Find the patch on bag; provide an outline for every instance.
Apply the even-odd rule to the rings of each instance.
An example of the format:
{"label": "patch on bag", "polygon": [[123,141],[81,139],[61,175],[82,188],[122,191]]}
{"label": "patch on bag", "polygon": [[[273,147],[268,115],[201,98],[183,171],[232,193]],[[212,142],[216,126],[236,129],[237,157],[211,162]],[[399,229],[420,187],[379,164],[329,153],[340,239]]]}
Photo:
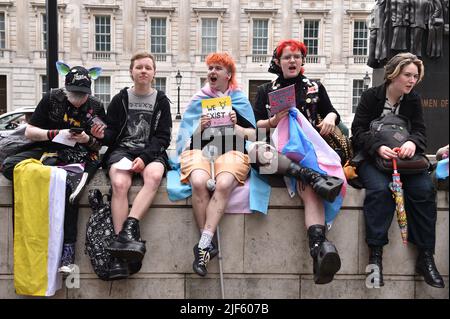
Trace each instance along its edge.
{"label": "patch on bag", "polygon": [[406,137],[402,134],[398,132],[396,132],[393,136],[394,139],[400,142],[402,142],[405,138]]}

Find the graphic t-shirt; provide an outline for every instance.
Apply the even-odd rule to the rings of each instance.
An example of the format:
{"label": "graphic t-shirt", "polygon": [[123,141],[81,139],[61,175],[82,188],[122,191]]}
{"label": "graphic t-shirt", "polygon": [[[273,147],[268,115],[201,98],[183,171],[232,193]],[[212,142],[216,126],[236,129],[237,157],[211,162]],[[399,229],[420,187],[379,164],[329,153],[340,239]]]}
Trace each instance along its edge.
{"label": "graphic t-shirt", "polygon": [[149,140],[151,124],[156,100],[157,92],[156,88],[152,93],[144,95],[137,95],[132,88],[127,90],[128,96],[128,115],[126,132],[119,146],[134,150],[143,150]]}

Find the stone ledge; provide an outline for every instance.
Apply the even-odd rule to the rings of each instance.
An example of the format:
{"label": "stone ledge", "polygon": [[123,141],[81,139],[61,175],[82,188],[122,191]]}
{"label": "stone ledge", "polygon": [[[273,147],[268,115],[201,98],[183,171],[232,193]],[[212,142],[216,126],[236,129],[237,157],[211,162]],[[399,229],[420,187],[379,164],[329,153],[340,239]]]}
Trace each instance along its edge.
{"label": "stone ledge", "polygon": [[[416,253],[415,247],[403,246],[395,219],[389,233],[390,242],[384,249],[384,269],[387,285],[380,289],[366,289],[365,284],[365,269],[368,258],[367,247],[364,240],[365,230],[362,209],[364,191],[349,187],[343,207],[328,235],[329,239],[335,243],[341,256],[342,267],[331,284],[317,287],[312,280],[312,264],[305,231],[303,206],[298,197],[291,199],[284,188],[273,188],[268,215],[256,214],[226,214],[220,224],[226,296],[231,298],[449,298],[448,286],[444,289],[437,289],[427,286],[414,272]],[[106,192],[109,188],[105,175],[100,171],[88,185],[81,201],[76,258],[81,274],[81,290],[63,289],[54,298],[220,298],[220,293],[218,277],[219,271],[217,258],[210,262],[208,276],[204,278],[197,277],[192,270],[192,248],[199,238],[192,212],[190,200],[173,203],[168,200],[164,182],[160,188],[148,215],[141,223],[142,237],[147,240],[147,253],[144,259],[141,272],[124,281],[114,282],[110,293],[111,283],[102,282],[93,274],[89,259],[84,253],[85,226],[90,213],[87,203],[87,190],[97,187]],[[0,297],[16,298],[13,285],[13,263],[11,189],[11,183],[0,176]],[[449,239],[448,192],[438,192],[438,210],[436,256],[436,264],[448,285]],[[136,180],[130,192],[130,199],[133,200],[141,184],[141,180]]]}

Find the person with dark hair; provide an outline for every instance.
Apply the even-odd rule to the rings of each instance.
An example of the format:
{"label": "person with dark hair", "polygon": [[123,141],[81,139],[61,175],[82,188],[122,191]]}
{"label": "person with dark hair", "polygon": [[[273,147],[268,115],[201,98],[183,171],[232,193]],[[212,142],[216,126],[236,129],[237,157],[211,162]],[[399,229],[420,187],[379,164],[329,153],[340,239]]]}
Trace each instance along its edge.
{"label": "person with dark hair", "polygon": [[[378,170],[374,163],[375,156],[379,156],[385,159],[401,158],[405,159],[413,157],[417,153],[423,153],[426,148],[426,134],[420,95],[413,89],[424,76],[424,67],[422,61],[410,53],[400,53],[391,58],[385,67],[384,83],[363,92],[352,125],[352,139],[354,150],[364,157],[357,169],[357,173],[366,190],[363,209],[366,227],[366,241],[370,249],[369,264],[376,266],[372,272],[378,273],[379,284],[383,287],[382,260],[383,246],[388,243],[388,231],[391,224],[396,207],[389,184],[392,180],[392,175]],[[436,267],[433,256],[435,251],[437,210],[436,203],[436,193],[430,177],[427,172],[412,174],[401,174],[401,181],[403,185],[405,210],[407,215],[408,241],[418,246],[419,252],[416,264],[416,271],[424,277],[426,283],[434,287],[443,288],[444,282]],[[370,125],[373,120],[391,112],[401,115],[409,119],[411,126],[410,133],[407,141],[402,144],[398,152],[389,147],[377,136],[370,134]]]}
{"label": "person with dark hair", "polygon": [[[259,86],[253,108],[259,129],[265,129],[267,142],[275,145],[276,152],[271,151],[272,147],[260,145],[263,152],[271,158],[275,158],[277,162],[275,173],[291,177],[291,183],[287,184],[291,196],[295,196],[295,187],[304,204],[305,220],[309,240],[310,254],[313,259],[314,280],[316,284],[325,284],[331,282],[336,272],[340,269],[341,261],[336,248],[326,237],[327,224],[331,225],[340,208],[345,191],[345,179],[339,156],[334,150],[329,147],[323,137],[329,135],[340,122],[339,114],[331,103],[325,88],[320,82],[310,80],[302,74],[307,50],[303,43],[293,39],[280,41],[274,51],[270,66],[268,71],[279,76],[276,80]],[[275,114],[270,113],[269,94],[277,90],[294,85],[296,106]],[[272,131],[276,128],[276,133]]]}
{"label": "person with dark hair", "polygon": [[[107,110],[106,122],[107,126],[102,137],[102,142],[110,147],[104,157],[112,187],[111,209],[116,239],[109,245],[108,249],[113,257],[110,268],[110,279],[122,279],[139,271],[146,251],[145,242],[141,240],[139,223],[148,211],[168,166],[168,159],[166,151],[170,143],[172,123],[169,100],[165,93],[152,87],[156,70],[155,59],[149,52],[138,52],[131,59],[129,70],[134,86],[130,88],[124,88],[118,94],[114,96]],[[144,184],[138,193],[129,212],[128,192],[132,184],[132,179],[135,174],[141,174]],[[117,163],[123,159],[128,160],[132,164],[127,168],[120,167]]]}
{"label": "person with dark hair", "polygon": [[[91,123],[94,117],[105,118],[105,113],[101,100],[91,95],[91,84],[100,74],[101,68],[95,67],[88,70],[81,66],[70,67],[65,63],[58,61],[57,66],[59,74],[65,76],[65,87],[52,90],[44,95],[33,114],[26,128],[25,135],[29,140],[36,142],[32,147],[24,151],[6,158],[3,164],[3,175],[12,181],[14,169],[19,162],[31,158],[40,160],[46,165],[62,165],[76,163],[85,164],[83,178],[68,171],[66,183],[66,199],[64,225],[64,240],[60,271],[64,273],[70,273],[74,270],[75,250],[75,245],[77,234],[78,206],[76,198],[82,187],[98,168],[99,163],[98,152],[102,146],[97,138],[103,133],[104,125]],[[63,136],[74,144],[73,147],[66,144],[62,144],[54,141],[55,137]],[[50,158],[45,153],[54,154]],[[78,132],[70,131],[77,128]]]}

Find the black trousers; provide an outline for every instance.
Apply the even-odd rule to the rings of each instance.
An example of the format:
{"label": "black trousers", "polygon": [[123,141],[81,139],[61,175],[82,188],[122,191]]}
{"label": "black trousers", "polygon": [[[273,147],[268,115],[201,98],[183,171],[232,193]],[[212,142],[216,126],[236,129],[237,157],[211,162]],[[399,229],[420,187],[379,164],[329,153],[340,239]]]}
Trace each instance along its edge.
{"label": "black trousers", "polygon": [[[64,243],[75,243],[77,235],[78,211],[78,203],[73,204],[73,205],[69,203],[69,197],[72,192],[73,185],[70,181],[69,176],[68,176],[66,184],[65,212],[64,221]],[[4,169],[3,173],[6,178],[13,181],[13,171],[15,166],[20,162],[26,159],[33,158],[39,160],[44,152],[48,151],[41,148],[34,149],[28,150],[9,157],[5,159],[3,163]]]}
{"label": "black trousers", "polygon": [[[437,210],[436,201],[436,192],[428,173],[423,173],[410,175],[402,174],[401,179],[403,185],[404,195],[404,201],[407,218],[408,230],[408,241],[418,246],[419,249],[425,249],[434,251],[435,246]],[[393,180],[391,174],[382,173],[370,161],[364,161],[358,169],[358,175],[366,190],[366,194],[364,202],[364,213],[366,228],[366,241],[369,246],[385,246],[388,242],[388,231],[395,213],[395,204],[392,192],[389,187],[389,183]]]}

